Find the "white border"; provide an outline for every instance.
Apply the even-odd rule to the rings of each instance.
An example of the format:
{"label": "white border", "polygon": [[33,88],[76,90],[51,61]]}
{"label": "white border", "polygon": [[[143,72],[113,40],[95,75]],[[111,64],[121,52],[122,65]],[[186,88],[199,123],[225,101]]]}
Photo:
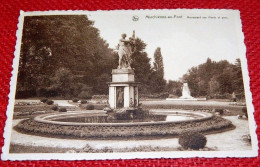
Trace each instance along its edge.
{"label": "white border", "polygon": [[[12,77],[11,76],[10,86],[9,101],[7,109],[7,118],[6,125],[4,129],[4,145],[2,149],[2,153],[1,158],[3,160],[93,160],[116,159],[124,159],[147,158],[178,158],[201,157],[213,158],[216,157],[254,157],[258,156],[258,144],[256,132],[256,124],[254,118],[254,107],[252,103],[252,95],[250,91],[250,80],[248,70],[246,55],[246,48],[244,42],[244,36],[242,30],[242,26],[240,18],[240,12],[237,10],[229,10],[207,9],[197,9],[195,10],[206,11],[215,12],[222,11],[229,12],[237,15],[236,20],[237,27],[236,25],[237,36],[239,39],[239,50],[238,52],[240,56],[242,67],[243,77],[246,99],[246,103],[248,111],[249,122],[250,132],[252,143],[252,150],[248,151],[183,151],[161,152],[144,152],[122,153],[43,153],[21,153],[17,154],[11,153],[9,155],[9,148],[12,126],[13,112],[17,77],[20,53],[21,40],[23,27],[24,16],[49,15],[74,15],[95,13],[106,12],[115,12],[123,10],[105,11],[70,11],[46,11],[42,12],[38,11],[32,12],[26,12],[20,11],[19,21],[18,25],[18,29],[16,33],[17,40],[14,55]],[[180,9],[170,10],[164,9],[162,10],[156,10],[158,12],[176,11],[187,12],[187,13],[196,9]],[[135,13],[139,12],[148,11],[154,11],[154,10],[134,10]],[[124,12],[133,12],[133,10],[124,10]]]}

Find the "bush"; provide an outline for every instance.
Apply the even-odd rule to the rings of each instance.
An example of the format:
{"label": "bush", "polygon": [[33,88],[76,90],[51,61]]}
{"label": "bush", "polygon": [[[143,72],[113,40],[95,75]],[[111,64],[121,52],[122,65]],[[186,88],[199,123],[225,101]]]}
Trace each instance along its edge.
{"label": "bush", "polygon": [[221,115],[223,115],[224,111],[224,109],[214,109],[215,114],[217,112]]}
{"label": "bush", "polygon": [[127,110],[121,109],[117,109],[113,111],[115,111],[114,117],[115,116],[116,119],[121,120],[130,119],[129,116],[129,112],[125,111]]}
{"label": "bush", "polygon": [[94,110],[94,105],[90,104],[89,103],[86,107],[87,110]]}
{"label": "bush", "polygon": [[64,108],[60,108],[59,111],[60,112],[67,112],[67,109],[63,107]]}
{"label": "bush", "polygon": [[81,100],[81,104],[87,104],[87,100]]}
{"label": "bush", "polygon": [[243,107],[242,110],[243,114],[248,118],[247,108],[245,107]]}
{"label": "bush", "polygon": [[48,105],[52,105],[54,102],[55,101],[49,100],[46,102]]}
{"label": "bush", "polygon": [[41,98],[41,102],[45,103],[49,100],[46,98],[42,99]]}
{"label": "bush", "polygon": [[207,141],[206,137],[202,134],[196,131],[187,131],[180,134],[179,139],[179,143],[184,149],[188,149],[189,148],[194,150],[198,150],[204,148],[207,142]]}
{"label": "bush", "polygon": [[78,102],[80,100],[76,99],[71,100],[74,102]]}
{"label": "bush", "polygon": [[58,110],[58,106],[54,105],[56,106],[52,106],[51,108],[53,111],[57,111]]}

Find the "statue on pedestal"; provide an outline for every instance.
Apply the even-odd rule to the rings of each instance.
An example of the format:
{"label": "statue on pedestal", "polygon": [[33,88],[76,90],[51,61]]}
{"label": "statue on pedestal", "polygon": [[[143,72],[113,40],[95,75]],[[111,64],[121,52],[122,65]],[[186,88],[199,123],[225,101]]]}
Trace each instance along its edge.
{"label": "statue on pedestal", "polygon": [[131,56],[135,49],[135,31],[133,31],[133,33],[132,37],[130,37],[128,41],[126,38],[126,34],[122,34],[122,37],[119,42],[118,46],[119,64],[118,69],[131,69],[131,65],[130,67],[132,61]]}

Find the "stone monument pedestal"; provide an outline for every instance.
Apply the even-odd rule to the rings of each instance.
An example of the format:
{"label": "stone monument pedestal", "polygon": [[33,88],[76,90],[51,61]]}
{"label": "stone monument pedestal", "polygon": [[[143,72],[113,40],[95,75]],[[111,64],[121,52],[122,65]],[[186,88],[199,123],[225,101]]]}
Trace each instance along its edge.
{"label": "stone monument pedestal", "polygon": [[112,82],[108,82],[109,88],[109,104],[111,109],[116,109],[134,107],[132,108],[138,107],[139,103],[138,92],[138,84],[135,80],[134,75],[134,70],[132,69],[113,69],[112,72]]}

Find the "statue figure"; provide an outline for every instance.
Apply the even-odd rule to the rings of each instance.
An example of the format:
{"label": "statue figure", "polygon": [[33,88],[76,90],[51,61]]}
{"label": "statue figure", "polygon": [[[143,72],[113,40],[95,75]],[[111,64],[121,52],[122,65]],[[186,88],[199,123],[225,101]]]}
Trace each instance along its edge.
{"label": "statue figure", "polygon": [[129,38],[129,40],[126,39],[126,34],[122,34],[122,37],[119,42],[118,54],[119,56],[119,64],[118,69],[126,68],[131,69],[130,65],[132,61],[131,56],[134,51],[135,47],[135,33],[133,30],[133,36]]}

